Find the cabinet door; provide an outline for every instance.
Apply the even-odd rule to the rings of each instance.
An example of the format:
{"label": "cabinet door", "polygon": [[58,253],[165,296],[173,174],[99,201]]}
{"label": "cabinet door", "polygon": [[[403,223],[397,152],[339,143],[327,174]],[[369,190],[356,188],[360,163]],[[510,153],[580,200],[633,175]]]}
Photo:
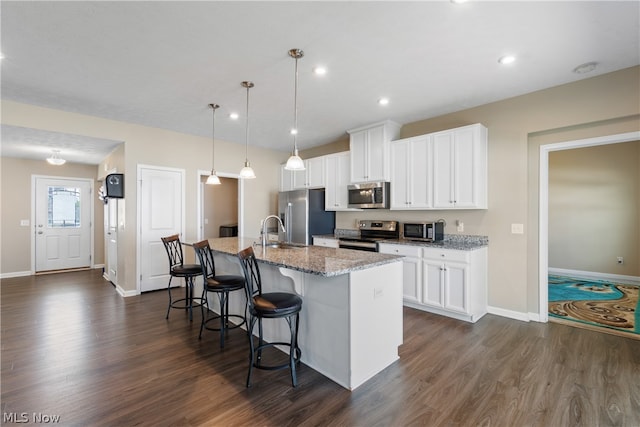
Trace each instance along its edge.
{"label": "cabinet door", "polygon": [[408,160],[410,157],[410,149],[411,140],[394,141],[391,146],[391,181],[390,188],[391,194],[390,209],[408,209],[410,200],[409,189],[409,179]]}
{"label": "cabinet door", "polygon": [[355,183],[367,181],[367,144],[368,134],[366,130],[355,132],[350,135],[350,150],[351,154],[350,158],[351,170],[351,182]]}
{"label": "cabinet door", "polygon": [[453,189],[453,132],[441,132],[433,135],[433,206],[436,208],[449,208],[454,206]]}
{"label": "cabinet door", "polygon": [[405,300],[418,303],[421,302],[422,274],[422,262],[419,258],[405,257],[403,260],[403,296]]}
{"label": "cabinet door", "polygon": [[324,168],[325,156],[311,158],[305,161],[307,180],[306,184],[308,188],[320,188],[325,187],[325,172]]}
{"label": "cabinet door", "polygon": [[293,189],[293,171],[285,169],[284,165],[280,165],[280,191],[289,191]]}
{"label": "cabinet door", "polygon": [[[293,189],[302,189],[306,188],[307,180],[307,173],[306,168],[305,170],[301,170],[289,171],[292,175],[293,187]],[[306,161],[305,163],[305,169],[306,167]]]}
{"label": "cabinet door", "polygon": [[338,176],[337,178],[338,170],[338,165],[339,161],[338,156],[333,155],[327,157],[325,161],[326,180],[325,195],[325,210],[333,211],[338,209]]}
{"label": "cabinet door", "polygon": [[366,177],[368,181],[388,181],[388,159],[386,156],[388,152],[387,149],[387,143],[385,140],[385,131],[384,126],[380,125],[381,126],[374,127],[368,130],[367,155],[368,159]]}
{"label": "cabinet door", "polygon": [[409,151],[408,162],[409,202],[409,208],[414,209],[424,209],[432,207],[431,174],[432,172],[430,148],[430,139],[427,135],[423,136],[412,138]]}
{"label": "cabinet door", "polygon": [[444,285],[445,291],[444,308],[464,313],[468,312],[469,305],[468,307],[467,289],[468,285],[467,280],[467,266],[462,264],[453,264],[449,263],[444,266]]}
{"label": "cabinet door", "polygon": [[453,194],[456,208],[473,208],[478,206],[476,184],[477,167],[476,160],[475,145],[477,145],[475,128],[471,127],[466,127],[455,132],[453,146]]}
{"label": "cabinet door", "polygon": [[444,307],[444,267],[442,263],[437,261],[423,260],[423,303],[437,307]]}

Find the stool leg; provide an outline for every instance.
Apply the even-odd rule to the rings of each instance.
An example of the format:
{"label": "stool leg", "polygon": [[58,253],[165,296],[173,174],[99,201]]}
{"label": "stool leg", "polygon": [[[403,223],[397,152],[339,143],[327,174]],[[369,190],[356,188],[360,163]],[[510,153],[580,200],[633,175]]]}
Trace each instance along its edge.
{"label": "stool leg", "polygon": [[171,308],[172,303],[171,288],[171,281],[173,277],[174,276],[170,276],[169,284],[168,285],[168,289],[169,303],[166,316],[165,318],[168,319]]}
{"label": "stool leg", "polygon": [[227,326],[228,304],[228,296],[227,292],[222,292],[218,293],[220,305],[220,347],[222,348],[224,347],[225,335]]}
{"label": "stool leg", "polygon": [[[208,304],[208,296],[203,286],[203,290],[201,300],[201,310],[202,318],[199,335],[199,339],[201,339],[202,334],[206,320],[208,317],[208,313],[209,309]],[[205,304],[206,306],[207,311],[205,313]]]}
{"label": "stool leg", "polygon": [[186,295],[186,299],[185,303],[188,305],[189,319],[191,321],[193,320],[192,301],[192,294],[194,289],[193,282],[193,276],[186,276],[185,279],[186,283],[186,287],[185,291]]}
{"label": "stool leg", "polygon": [[249,364],[249,368],[246,385],[247,388],[251,387],[251,382],[252,372],[254,364],[254,345],[252,332],[257,318],[252,315],[251,314],[250,319],[248,326],[248,334],[250,351]]}
{"label": "stool leg", "polygon": [[298,358],[299,349],[297,345],[298,325],[298,314],[296,314],[295,317],[291,316],[286,319],[290,329],[291,343],[290,347],[289,362],[291,374],[292,384],[293,388],[297,386],[296,365]]}

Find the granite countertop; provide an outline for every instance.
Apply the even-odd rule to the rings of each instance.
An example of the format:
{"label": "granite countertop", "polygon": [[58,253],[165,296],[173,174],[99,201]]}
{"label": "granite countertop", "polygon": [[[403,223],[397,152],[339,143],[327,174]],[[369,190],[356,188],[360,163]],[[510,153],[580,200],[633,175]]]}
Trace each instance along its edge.
{"label": "granite countertop", "polygon": [[401,256],[382,254],[381,253],[322,247],[318,246],[302,246],[284,249],[268,247],[263,248],[257,238],[228,237],[208,239],[212,251],[234,256],[241,250],[252,245],[256,258],[260,261],[272,265],[291,269],[320,276],[331,277],[349,273],[353,271],[366,269],[402,260]]}
{"label": "granite countertop", "polygon": [[[426,242],[404,239],[387,239],[378,241],[381,243],[398,244],[433,248],[457,250],[462,250],[466,251],[479,249],[488,246],[488,240],[487,236],[471,235],[445,235],[444,241]],[[335,234],[329,234],[327,235],[314,235],[314,237],[329,239],[339,239],[343,235]]]}

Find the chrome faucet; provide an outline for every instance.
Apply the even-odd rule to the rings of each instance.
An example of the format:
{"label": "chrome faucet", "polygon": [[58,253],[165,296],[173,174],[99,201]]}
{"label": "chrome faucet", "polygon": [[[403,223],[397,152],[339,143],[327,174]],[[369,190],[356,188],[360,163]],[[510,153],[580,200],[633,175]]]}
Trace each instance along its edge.
{"label": "chrome faucet", "polygon": [[276,219],[278,222],[282,231],[286,233],[286,230],[282,221],[280,217],[276,215],[270,215],[263,219],[261,223],[262,227],[261,234],[261,243],[264,248],[267,244],[267,223],[269,219]]}

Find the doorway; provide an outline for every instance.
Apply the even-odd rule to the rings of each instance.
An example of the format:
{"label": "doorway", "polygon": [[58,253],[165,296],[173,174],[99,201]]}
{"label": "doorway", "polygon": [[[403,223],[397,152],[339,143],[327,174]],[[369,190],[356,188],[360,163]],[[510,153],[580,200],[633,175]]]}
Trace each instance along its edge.
{"label": "doorway", "polygon": [[640,132],[630,132],[621,134],[548,144],[540,146],[539,177],[539,237],[538,235],[539,265],[538,275],[539,281],[538,291],[539,299],[539,320],[542,322],[548,322],[548,282],[549,260],[548,252],[549,250],[549,153],[555,151],[565,150],[626,142],[635,141],[640,139]]}
{"label": "doorway", "polygon": [[[198,240],[220,237],[220,227],[224,226],[226,230],[232,230],[239,236],[243,236],[244,200],[244,182],[238,175],[218,172],[222,185],[218,186],[212,186],[204,184],[210,172],[201,170],[198,173],[198,198],[197,202],[198,212]],[[215,202],[216,197],[224,201],[220,203]]]}
{"label": "doorway", "polygon": [[72,269],[91,268],[93,256],[93,201],[91,196],[93,192],[93,180],[76,178],[33,176],[32,181],[33,206],[32,213],[34,229],[32,236],[32,266],[35,273],[51,272]]}

